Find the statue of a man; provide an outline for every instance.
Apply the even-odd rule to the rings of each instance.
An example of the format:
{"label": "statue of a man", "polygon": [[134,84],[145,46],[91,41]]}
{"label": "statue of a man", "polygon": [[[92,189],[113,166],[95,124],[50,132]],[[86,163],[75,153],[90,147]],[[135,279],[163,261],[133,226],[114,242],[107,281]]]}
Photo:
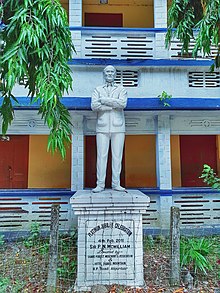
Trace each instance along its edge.
{"label": "statue of a man", "polygon": [[91,106],[92,110],[97,112],[96,134],[97,150],[97,186],[92,191],[96,193],[104,190],[105,186],[106,171],[109,147],[110,142],[111,140],[112,164],[112,189],[119,191],[125,191],[125,188],[121,187],[120,182],[121,165],[122,159],[125,135],[125,121],[123,109],[126,107],[127,101],[127,93],[123,86],[113,84],[116,76],[116,69],[110,65],[105,68],[103,73],[105,82],[105,84],[96,88],[93,92]]}

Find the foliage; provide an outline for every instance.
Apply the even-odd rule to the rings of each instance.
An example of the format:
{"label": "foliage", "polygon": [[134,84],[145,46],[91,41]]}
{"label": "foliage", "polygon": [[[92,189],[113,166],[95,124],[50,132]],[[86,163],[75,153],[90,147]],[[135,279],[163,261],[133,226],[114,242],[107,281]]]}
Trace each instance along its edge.
{"label": "foliage", "polygon": [[218,283],[220,288],[220,260],[219,258],[216,262],[216,263],[218,266],[217,274],[218,278]]}
{"label": "foliage", "polygon": [[42,238],[40,234],[41,234],[41,228],[39,223],[35,222],[31,225],[30,235],[28,238],[23,241],[25,247],[28,248],[33,248],[33,250],[42,255],[47,255],[49,251],[49,239],[47,238]]}
{"label": "foliage", "polygon": [[[57,272],[61,278],[66,278],[71,279],[75,277],[77,265],[76,250],[74,254],[74,249],[76,245],[77,234],[75,229],[72,234],[69,236],[62,235],[62,236],[59,242],[59,251],[60,249],[58,264]],[[72,253],[69,252],[72,250]]]}
{"label": "foliage", "polygon": [[4,245],[5,244],[4,235],[1,235],[0,233],[0,247]]}
{"label": "foliage", "polygon": [[[172,37],[176,37],[182,41],[183,43],[182,53],[184,52],[188,52],[188,48],[190,40],[193,36],[194,16],[193,12],[193,8],[190,6],[189,1],[175,0],[174,0],[168,12],[168,18],[169,24],[168,31],[166,37],[166,44],[168,45],[170,42]],[[176,27],[176,30],[171,30]]]}
{"label": "foliage", "polygon": [[152,235],[148,235],[144,237],[143,240],[143,245],[144,251],[152,249],[154,247],[155,241]]}
{"label": "foliage", "polygon": [[[219,52],[220,54],[219,39],[219,34],[220,16],[219,12],[220,8],[220,0],[172,0],[172,3],[169,9],[168,14],[168,31],[166,35],[166,46],[168,47],[173,37],[177,37],[183,44],[182,49],[182,53],[188,53],[189,45],[191,39],[195,39],[195,43],[193,51],[193,56],[196,57],[199,51],[202,51],[204,55],[210,55],[211,47],[213,45],[217,47],[217,52],[215,62],[216,67],[220,67],[220,59]],[[194,29],[197,31],[194,33]],[[211,68],[214,69],[214,66]]]}
{"label": "foliage", "polygon": [[170,246],[169,239],[166,237],[162,235],[152,236],[154,235],[145,235],[143,238],[143,248],[144,252],[148,252],[152,251],[152,253],[155,253],[155,249],[156,251],[157,249],[158,253],[162,253],[162,254],[167,252],[168,250],[169,252]]}
{"label": "foliage", "polygon": [[37,248],[38,252],[42,255],[47,255],[49,251],[49,239],[44,239],[43,243],[41,244],[43,245],[41,245]]}
{"label": "foliage", "polygon": [[215,189],[220,189],[220,177],[219,179],[214,171],[209,165],[205,164],[204,164],[202,173],[203,174],[199,177],[203,179],[203,183],[204,182],[208,185]]}
{"label": "foliage", "polygon": [[25,241],[24,239],[24,244],[27,248],[34,247],[32,246],[36,245],[36,241],[39,239],[40,235],[40,224],[36,222],[34,222],[31,226],[30,235]]}
{"label": "foliage", "polygon": [[8,278],[2,278],[1,276],[0,281],[0,292],[5,292],[10,282]]}
{"label": "foliage", "polygon": [[[59,248],[58,265],[57,271],[60,277],[69,279],[75,276],[77,264],[76,251],[75,252],[77,235],[76,230],[75,230],[70,234],[61,234],[58,245]],[[30,236],[22,242],[27,249],[32,249],[32,251],[47,258],[49,250],[49,238],[42,238],[40,235],[40,224],[36,222],[31,225]]]}
{"label": "foliage", "polygon": [[[38,292],[46,292],[46,283],[48,272],[48,254],[44,255],[38,252],[43,243],[49,243],[49,237],[43,238],[41,237],[40,242],[36,245],[30,248],[24,247],[23,241],[10,242],[6,241],[4,253],[0,253],[0,293],[4,293],[8,292],[12,293],[25,292],[31,293]],[[169,285],[170,263],[170,246],[169,239],[162,236],[157,236],[153,234],[153,236],[144,236],[144,240],[148,242],[150,247],[144,253],[144,273],[146,285],[144,288],[134,288],[116,285],[108,286],[109,292],[136,292],[142,293],[146,292],[146,288],[149,288],[148,293],[152,292],[175,292]],[[71,270],[67,261],[65,264],[66,257],[73,261],[72,267],[76,261],[76,235],[75,230],[71,236],[69,233],[59,235],[59,246],[58,259],[64,259],[65,267],[65,271],[57,274],[57,285],[56,292],[62,293],[73,292],[74,281],[76,276],[73,271],[71,279],[70,274]],[[198,274],[196,280],[196,286],[195,291],[199,291],[207,293],[213,293],[213,286],[217,286],[219,280],[218,275],[220,266],[219,261],[220,256],[218,251],[220,238],[219,236],[211,236],[208,238],[215,246],[217,252],[212,260],[213,270],[209,272],[206,276]],[[7,291],[1,290],[2,282],[8,283]],[[58,264],[59,268],[62,268],[62,260]],[[183,292],[183,288],[179,288],[176,292]],[[18,286],[22,289],[17,290]]]}
{"label": "foliage", "polygon": [[31,102],[36,102],[39,106],[39,113],[44,121],[50,129],[50,133],[48,141],[48,147],[53,153],[58,149],[64,158],[66,154],[65,148],[66,144],[70,142],[71,126],[71,118],[69,112],[61,102],[61,99],[64,93],[71,89],[72,83],[71,71],[67,63],[71,57],[73,46],[66,13],[59,3],[59,0],[5,0],[3,5],[4,11],[4,23],[7,25],[2,34],[5,46],[0,58],[1,67],[0,80],[2,80],[1,89],[3,101],[0,110],[0,114],[3,120],[2,127],[2,133],[5,134],[14,117],[12,101],[18,103],[17,99],[13,96],[13,89],[16,84],[22,82],[28,90],[28,94]]}
{"label": "foliage", "polygon": [[212,266],[210,258],[214,251],[214,247],[213,242],[212,242],[207,238],[202,237],[204,238],[182,238],[180,244],[180,257],[181,267],[187,267],[191,272],[195,274],[200,273],[207,275],[208,271],[212,270]]}
{"label": "foliage", "polygon": [[170,107],[169,101],[172,97],[172,95],[170,95],[165,91],[163,91],[158,97],[163,104],[164,107]]}
{"label": "foliage", "polygon": [[[4,13],[3,8],[3,3],[4,2],[0,1],[0,20],[2,20],[3,16],[3,11]],[[1,23],[0,22],[0,24],[1,24]]]}
{"label": "foliage", "polygon": [[24,285],[23,282],[18,281],[20,280],[11,280],[8,278],[6,278],[0,277],[0,292],[6,292],[17,293],[22,292],[22,289]]}
{"label": "foliage", "polygon": [[59,268],[58,266],[57,271],[60,277],[65,278],[73,278],[76,272],[77,262],[77,260],[72,260],[70,257],[63,255],[60,257],[59,264]]}

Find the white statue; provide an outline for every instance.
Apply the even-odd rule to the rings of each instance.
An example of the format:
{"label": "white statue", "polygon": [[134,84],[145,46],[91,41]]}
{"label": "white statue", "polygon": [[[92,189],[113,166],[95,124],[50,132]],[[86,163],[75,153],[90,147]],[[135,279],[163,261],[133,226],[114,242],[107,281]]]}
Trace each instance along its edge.
{"label": "white statue", "polygon": [[96,88],[93,92],[91,106],[92,110],[97,112],[96,134],[97,150],[97,186],[92,191],[96,193],[104,190],[105,186],[106,171],[109,147],[110,140],[111,141],[112,163],[112,189],[119,191],[125,191],[125,188],[120,186],[120,180],[121,166],[125,135],[125,121],[123,109],[126,107],[127,101],[127,93],[123,86],[114,84],[114,80],[116,76],[116,69],[110,65],[105,68],[103,73],[105,81],[105,84]]}

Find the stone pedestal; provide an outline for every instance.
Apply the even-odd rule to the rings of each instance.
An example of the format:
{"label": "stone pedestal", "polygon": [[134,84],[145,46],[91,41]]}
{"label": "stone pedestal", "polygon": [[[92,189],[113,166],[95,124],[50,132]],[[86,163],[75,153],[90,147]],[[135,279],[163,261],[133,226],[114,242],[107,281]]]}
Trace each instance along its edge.
{"label": "stone pedestal", "polygon": [[109,190],[96,194],[88,190],[77,191],[71,199],[72,208],[78,217],[78,258],[77,277],[75,289],[78,291],[83,291],[90,290],[93,285],[101,284],[106,285],[117,284],[136,287],[144,285],[143,270],[143,253],[142,230],[142,214],[145,213],[150,201],[149,197],[137,190],[128,190],[128,192],[120,192]]}

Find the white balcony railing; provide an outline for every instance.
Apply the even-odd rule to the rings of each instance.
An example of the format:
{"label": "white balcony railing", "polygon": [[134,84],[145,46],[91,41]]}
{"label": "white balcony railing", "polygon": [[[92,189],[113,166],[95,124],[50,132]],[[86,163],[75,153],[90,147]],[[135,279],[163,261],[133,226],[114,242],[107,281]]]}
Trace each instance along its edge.
{"label": "white balcony railing", "polygon": [[[177,40],[173,40],[169,49],[165,49],[165,38],[166,28],[119,28],[97,27],[71,27],[72,36],[77,52],[76,58],[100,58],[123,59],[144,59],[167,58],[193,58],[191,54],[195,42],[192,40],[189,47],[189,54],[186,56],[181,56],[181,52],[182,44]],[[209,58],[213,58],[217,54],[217,49],[213,46]],[[198,59],[203,57],[202,53],[198,53]]]}
{"label": "white balcony railing", "polygon": [[[195,44],[195,40],[191,40],[190,44],[189,45],[188,54],[184,56],[181,56],[182,43],[179,40],[175,39],[171,42],[171,45],[169,51],[169,57],[172,58],[180,57],[185,58],[193,58],[192,56],[192,52]],[[218,49],[217,47],[213,46],[211,46],[211,48],[210,55],[205,57],[204,56],[202,52],[198,52],[197,58],[205,58],[203,59],[210,58],[208,59],[212,58],[214,59],[217,53]]]}
{"label": "white balcony railing", "polygon": [[99,33],[95,33],[89,34],[87,33],[82,35],[82,56],[90,58],[117,58],[121,59],[126,58],[124,59],[130,58],[134,59],[137,58],[141,58],[145,59],[154,58],[155,46],[155,39],[153,34],[146,33],[140,34],[141,33],[135,34],[113,34]]}

